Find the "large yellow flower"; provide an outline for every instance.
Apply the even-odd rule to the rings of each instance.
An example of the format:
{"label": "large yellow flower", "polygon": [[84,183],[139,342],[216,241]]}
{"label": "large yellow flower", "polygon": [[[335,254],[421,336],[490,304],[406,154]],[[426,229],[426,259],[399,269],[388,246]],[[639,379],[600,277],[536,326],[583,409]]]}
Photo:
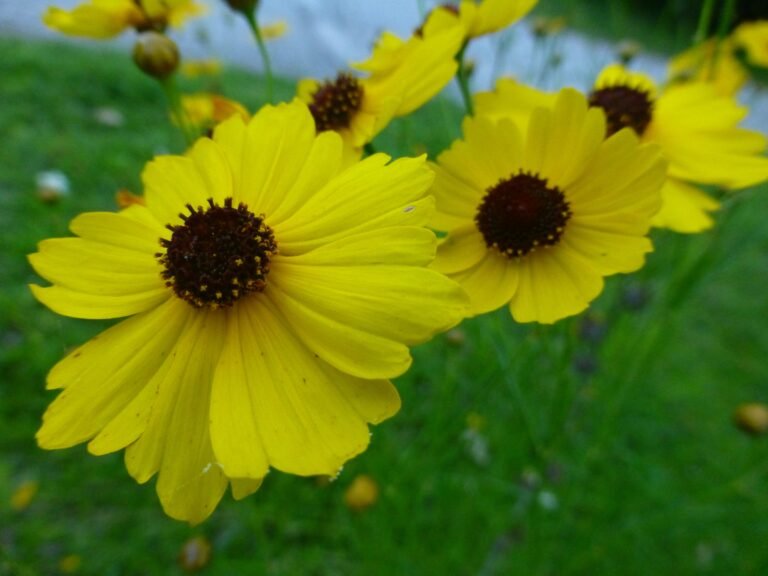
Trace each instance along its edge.
{"label": "large yellow flower", "polygon": [[[612,134],[624,127],[633,129],[644,142],[657,142],[669,164],[668,176],[662,189],[662,207],[653,220],[654,226],[668,228],[681,233],[697,233],[709,228],[714,224],[709,212],[719,209],[719,203],[699,188],[699,184],[735,189],[751,186],[768,179],[768,159],[763,156],[767,143],[764,135],[737,126],[748,112],[731,98],[719,95],[711,83],[699,82],[671,85],[660,93],[652,79],[643,73],[632,72],[613,64],[602,71],[590,97],[590,105],[604,108],[608,119],[607,135]],[[553,95],[507,80],[500,80],[494,92],[476,95],[475,102],[477,113],[498,117],[521,118],[536,105],[551,105]]]}
{"label": "large yellow flower", "polygon": [[68,35],[81,36],[98,39],[113,38],[130,27],[140,31],[152,30],[163,31],[168,25],[179,26],[188,18],[202,13],[205,7],[192,0],[90,0],[68,11],[57,7],[49,7],[43,17],[44,23],[51,28]]}
{"label": "large yellow flower", "polygon": [[359,78],[349,73],[341,73],[335,80],[323,82],[312,79],[305,79],[299,83],[298,96],[308,104],[316,121],[318,131],[335,130],[341,135],[348,150],[356,153],[376,136],[393,118],[409,114],[432,98],[450,82],[457,69],[455,57],[461,46],[462,30],[458,25],[428,37],[414,36],[405,42],[386,32],[378,42],[370,59],[354,65],[359,69],[370,73],[367,77]]}
{"label": "large yellow flower", "polygon": [[466,312],[466,297],[455,283],[425,266],[433,259],[436,239],[424,225],[435,204],[427,192],[434,176],[421,159],[388,160],[380,153],[346,169],[341,169],[341,141],[334,132],[316,136],[313,121],[304,103],[263,108],[246,126],[238,115],[218,126],[212,139],[201,138],[186,156],[163,156],[150,163],[144,173],[146,205],[135,204],[117,213],[85,213],[71,221],[76,238],[45,240],[29,258],[35,270],[53,286],[31,286],[36,297],[57,313],[78,318],[127,318],[69,354],[49,373],[48,388],[63,390],[48,409],[37,437],[42,448],[64,448],[87,441],[91,454],[107,454],[124,448],[129,473],[141,483],[158,474],[157,491],[166,513],[196,523],[209,516],[229,484],[236,499],[255,491],[270,468],[299,475],[331,475],[369,444],[368,423],[379,423],[399,409],[399,396],[387,379],[405,372],[412,361],[407,347],[455,324]]}
{"label": "large yellow flower", "polygon": [[439,156],[434,191],[438,208],[432,225],[448,234],[439,246],[434,267],[458,281],[470,295],[472,314],[487,312],[508,304],[516,321],[550,323],[584,310],[602,290],[604,276],[639,269],[652,246],[646,235],[653,215],[660,205],[659,190],[666,171],[656,146],[639,146],[637,137],[627,129],[605,140],[605,117],[601,110],[589,109],[585,97],[570,88],[558,94],[552,108],[540,107],[533,110],[526,132],[521,132],[516,123],[506,117],[496,121],[479,115],[464,122],[464,138]]}

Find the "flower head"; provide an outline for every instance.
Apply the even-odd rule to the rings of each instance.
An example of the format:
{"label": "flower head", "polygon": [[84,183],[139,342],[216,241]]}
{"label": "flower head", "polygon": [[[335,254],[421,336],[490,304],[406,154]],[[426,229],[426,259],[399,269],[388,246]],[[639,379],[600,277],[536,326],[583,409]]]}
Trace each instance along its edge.
{"label": "flower head", "polygon": [[30,258],[31,265],[52,286],[30,286],[36,297],[56,313],[79,318],[127,318],[67,355],[48,375],[48,388],[63,390],[47,410],[36,439],[44,449],[64,448],[87,441],[90,453],[104,454],[124,449],[128,472],[142,484],[157,474],[157,492],[167,514],[197,523],[211,514],[229,484],[236,499],[256,491],[270,468],[299,475],[335,475],[345,461],[365,450],[370,440],[368,424],[381,422],[399,410],[399,396],[388,379],[406,371],[411,361],[408,347],[456,324],[466,312],[465,295],[456,284],[426,266],[434,256],[436,237],[424,226],[434,202],[426,193],[434,177],[421,159],[390,160],[382,153],[343,169],[340,137],[332,132],[316,135],[312,118],[304,103],[262,108],[247,124],[237,115],[218,126],[211,138],[201,138],[185,156],[158,157],[144,170],[145,201],[115,213],[85,213],[72,220],[71,229],[77,237],[45,240]]}
{"label": "flower head", "polygon": [[[608,117],[633,129],[644,142],[654,142],[661,146],[664,155],[669,164],[668,177],[662,190],[662,207],[653,224],[680,232],[698,232],[713,226],[712,218],[707,214],[719,207],[718,202],[699,189],[697,184],[718,186],[730,190],[744,188],[768,180],[768,158],[762,156],[768,144],[763,134],[738,127],[739,122],[747,115],[747,109],[738,105],[732,97],[720,95],[710,83],[694,82],[670,85],[659,93],[654,83],[648,76],[613,65],[603,70],[597,79],[590,102],[605,109]],[[611,102],[599,95],[605,92],[613,92],[616,96]],[[647,122],[637,123],[636,119],[639,114],[647,115]],[[640,102],[641,94],[645,95],[645,110]]]}
{"label": "flower head", "polygon": [[196,133],[204,133],[211,130],[217,125],[234,115],[240,116],[245,123],[251,117],[246,108],[240,103],[216,94],[204,93],[185,94],[180,98],[185,118],[195,129]]}
{"label": "flower head", "polygon": [[[618,65],[611,65],[601,72],[590,95],[589,105],[603,109],[607,118],[607,136],[623,128],[631,128],[642,141],[657,143],[669,165],[668,176],[662,189],[662,206],[653,221],[654,226],[668,228],[681,233],[696,233],[711,227],[714,223],[709,213],[718,209],[719,203],[699,188],[698,184],[719,186],[729,190],[751,186],[768,179],[768,159],[762,155],[767,145],[765,137],[757,132],[737,127],[748,111],[729,97],[719,95],[713,85],[703,82],[673,84],[660,91],[653,80],[645,74],[629,71]],[[497,118],[508,116],[515,119],[523,117],[538,105],[551,105],[553,95],[507,80],[499,81],[496,91],[475,96],[477,113]]]}
{"label": "flower head", "polygon": [[357,151],[376,136],[393,118],[409,114],[429,100],[446,86],[456,72],[457,64],[454,58],[461,46],[462,32],[458,25],[426,38],[414,36],[404,41],[389,33],[383,34],[376,46],[371,59],[352,65],[357,69],[370,73],[364,78],[349,73],[341,73],[333,80],[322,82],[311,79],[302,80],[298,88],[298,96],[308,104],[316,121],[318,131],[335,130],[341,135],[348,150]]}
{"label": "flower head", "polygon": [[47,26],[67,35],[80,36],[98,39],[106,39],[114,37],[131,28],[142,31],[152,30],[162,32],[169,26],[179,26],[188,18],[198,15],[203,12],[204,6],[192,0],[89,0],[68,11],[57,7],[49,7],[43,16],[43,21]]}
{"label": "flower head", "polygon": [[438,209],[432,225],[448,233],[439,247],[434,267],[458,281],[470,296],[473,315],[487,312],[508,304],[516,321],[550,323],[584,310],[603,288],[603,276],[637,270],[652,247],[646,235],[653,215],[660,205],[659,192],[666,169],[655,146],[640,146],[636,135],[625,129],[605,140],[605,115],[599,110],[589,109],[585,97],[568,88],[557,95],[552,107],[535,108],[524,132],[509,117],[496,120],[480,116],[464,121],[464,137],[439,157],[434,191]]}

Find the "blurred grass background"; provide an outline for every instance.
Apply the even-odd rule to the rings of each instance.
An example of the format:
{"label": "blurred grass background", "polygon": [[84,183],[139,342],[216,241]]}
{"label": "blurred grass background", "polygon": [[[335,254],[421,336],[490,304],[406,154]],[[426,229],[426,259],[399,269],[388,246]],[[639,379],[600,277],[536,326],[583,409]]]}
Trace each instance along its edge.
{"label": "blurred grass background", "polygon": [[[200,527],[190,527],[164,517],[151,484],[137,486],[124,470],[121,453],[94,459],[81,447],[55,452],[40,451],[33,440],[41,415],[54,395],[43,390],[46,371],[71,347],[103,329],[106,324],[61,318],[34,302],[25,284],[38,281],[24,259],[43,238],[68,235],[67,222],[81,211],[114,209],[117,189],[140,191],[140,168],[156,153],[181,151],[184,143],[167,121],[160,90],[137,73],[125,55],[0,38],[0,135],[0,344],[0,576],[75,573],[100,576],[184,574],[177,558],[188,539],[202,535],[212,546],[212,559],[201,573],[290,575],[405,574],[495,575],[570,574],[759,574],[768,572],[768,448],[765,438],[751,438],[732,426],[731,413],[741,402],[768,401],[768,335],[763,327],[768,310],[763,288],[768,282],[767,186],[729,198],[717,231],[691,238],[656,232],[656,251],[641,274],[613,279],[589,314],[551,327],[515,326],[505,311],[464,322],[461,328],[416,349],[413,369],[397,381],[404,403],[400,415],[373,430],[372,446],[333,482],[271,474],[259,492],[237,504],[227,495],[214,516]],[[458,133],[459,111],[451,103],[439,101],[390,127],[376,142],[377,149],[404,154],[440,152]],[[264,89],[250,74],[229,70],[220,79],[220,89],[256,109]],[[344,504],[344,493],[358,474],[369,474],[380,486],[378,501],[368,509],[355,511]],[[35,191],[35,174],[58,169],[70,178],[71,194],[52,204],[41,202]],[[120,112],[123,124],[110,127],[96,118],[103,107]],[[39,488],[26,506],[18,506],[19,489],[31,481]],[[291,97],[293,84],[281,83],[280,96]]]}

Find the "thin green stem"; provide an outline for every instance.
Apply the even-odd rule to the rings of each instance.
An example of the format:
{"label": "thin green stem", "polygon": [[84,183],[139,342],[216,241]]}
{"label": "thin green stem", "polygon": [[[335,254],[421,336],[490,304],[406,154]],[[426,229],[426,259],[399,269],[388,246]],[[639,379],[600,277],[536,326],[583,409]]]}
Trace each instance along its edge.
{"label": "thin green stem", "polygon": [[708,37],[714,10],[715,0],[704,0],[700,14],[696,32],[693,41],[694,45],[697,45],[701,43]]}
{"label": "thin green stem", "polygon": [[458,68],[456,77],[460,89],[467,116],[474,116],[474,111],[469,83],[469,73],[466,65],[465,56],[465,51],[468,44],[466,42],[459,52],[456,57],[458,64]]}
{"label": "thin green stem", "polygon": [[181,95],[176,84],[173,75],[159,81],[165,94],[173,119],[181,131],[188,146],[194,143],[198,135],[189,120],[185,112],[182,104]]}
{"label": "thin green stem", "polygon": [[264,71],[266,91],[266,99],[268,103],[273,103],[273,91],[274,81],[271,62],[265,42],[258,23],[255,10],[251,12],[243,12],[253,34],[257,44],[264,67]]}

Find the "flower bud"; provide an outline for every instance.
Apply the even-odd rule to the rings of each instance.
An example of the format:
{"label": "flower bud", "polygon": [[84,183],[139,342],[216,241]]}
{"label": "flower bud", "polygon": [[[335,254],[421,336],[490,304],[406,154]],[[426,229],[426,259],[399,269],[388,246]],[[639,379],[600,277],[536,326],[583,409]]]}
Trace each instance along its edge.
{"label": "flower bud", "polygon": [[175,43],[169,38],[161,33],[150,31],[141,34],[133,48],[133,59],[138,67],[147,74],[158,79],[165,79],[175,71],[179,64],[180,58],[179,51]]}

